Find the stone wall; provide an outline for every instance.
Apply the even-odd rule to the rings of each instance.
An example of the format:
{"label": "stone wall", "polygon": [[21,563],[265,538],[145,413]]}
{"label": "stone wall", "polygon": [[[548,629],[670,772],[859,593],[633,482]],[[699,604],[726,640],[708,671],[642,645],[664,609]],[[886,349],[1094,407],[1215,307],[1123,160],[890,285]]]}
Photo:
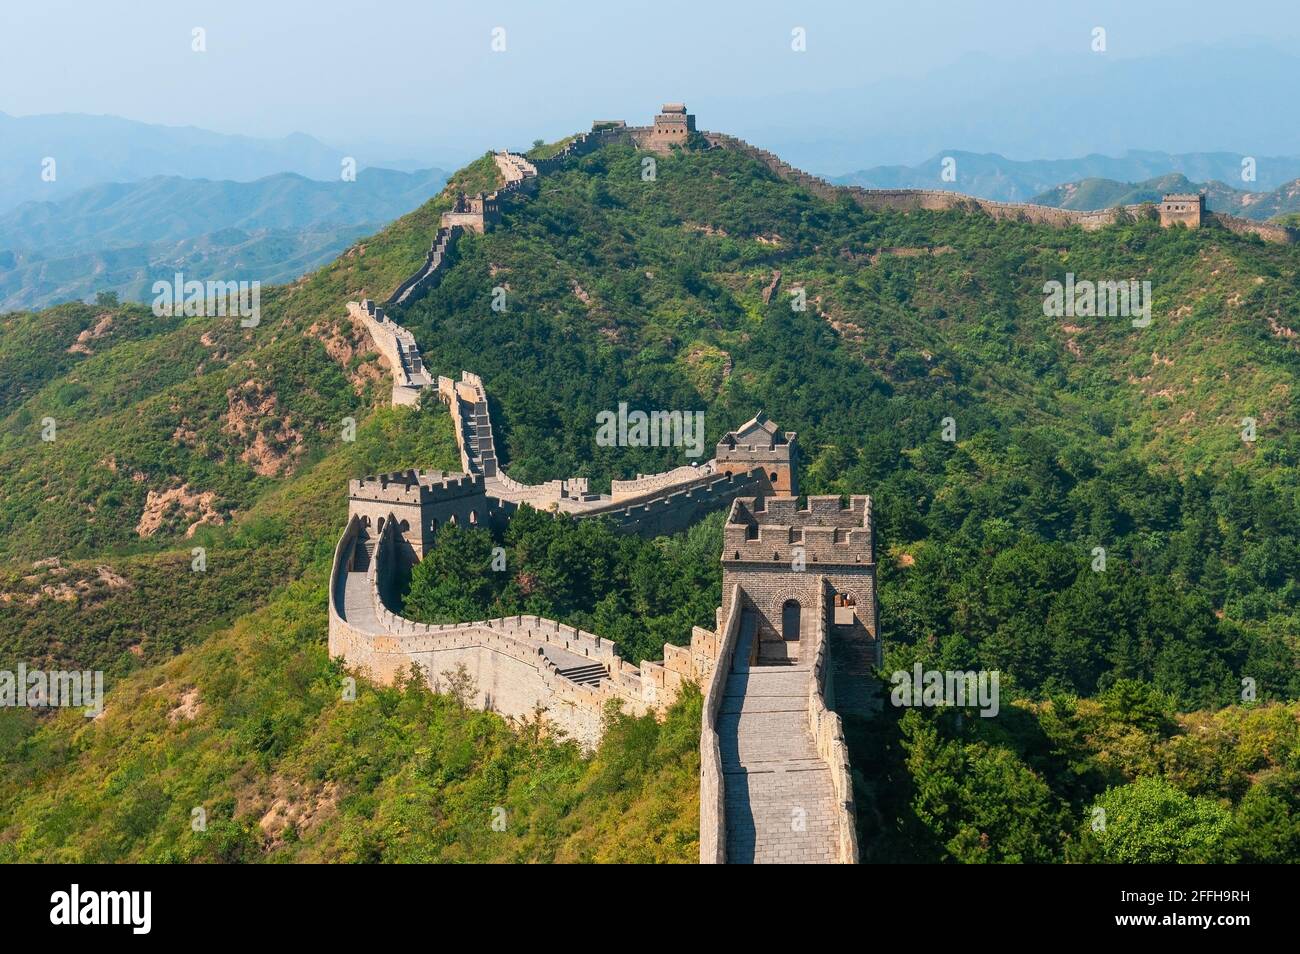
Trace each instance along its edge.
{"label": "stone wall", "polygon": [[404,281],[398,287],[385,303],[386,307],[392,307],[406,303],[423,294],[437,282],[448,260],[450,247],[462,232],[461,226],[453,223],[440,228],[435,236],[423,266]]}
{"label": "stone wall", "polygon": [[[386,684],[415,670],[432,685],[447,683],[444,674],[463,664],[476,685],[472,705],[516,720],[531,718],[541,709],[549,723],[590,750],[599,741],[605,704],[613,700],[635,715],[658,711],[671,704],[685,679],[695,679],[695,672],[675,673],[658,663],[644,662],[638,667],[622,662],[609,640],[548,620],[528,615],[445,625],[421,624],[397,615],[389,607],[396,568],[402,558],[395,518],[385,520],[365,582],[378,631],[367,631],[348,622],[343,605],[346,581],[353,566],[352,553],[362,522],[354,515],[337,544],[330,582],[329,644],[331,656],[342,657],[351,666]],[[576,682],[564,676],[546,654],[547,645],[606,666],[610,676],[593,685]],[[678,650],[689,660],[690,651]]]}
{"label": "stone wall", "polygon": [[585,515],[610,518],[621,529],[645,535],[659,535],[679,532],[694,524],[701,517],[740,496],[767,492],[769,487],[766,475],[760,468],[746,474],[717,474],[700,478],[690,484],[674,487],[671,491],[638,501],[620,501],[610,506],[589,510]]}
{"label": "stone wall", "polygon": [[710,461],[700,465],[685,465],[665,472],[654,474],[638,474],[636,478],[631,480],[611,480],[611,497],[616,501],[645,496],[667,487],[694,480],[701,477],[710,476],[716,472],[714,462]]}
{"label": "stone wall", "polygon": [[703,701],[701,719],[700,752],[701,775],[699,796],[700,810],[699,840],[700,864],[722,864],[726,862],[725,797],[722,761],[717,728],[717,719],[725,691],[726,681],[731,668],[739,632],[742,609],[742,600],[739,587],[734,585],[729,597],[724,589],[724,600],[732,607],[724,621],[720,611],[714,663],[703,686]]}
{"label": "stone wall", "polygon": [[[975,197],[951,191],[918,189],[875,190],[854,186],[837,186],[793,166],[774,154],[726,134],[705,131],[704,136],[711,145],[741,151],[762,163],[781,178],[795,183],[821,198],[834,201],[841,195],[848,195],[864,208],[906,212],[923,210],[938,211],[958,210],[984,214],[996,220],[1025,222],[1061,228],[1075,226],[1091,231],[1115,224],[1123,217],[1128,218],[1149,214],[1148,206],[1132,205],[1117,209],[1079,211],[1025,203],[1009,203]],[[1206,218],[1217,219],[1231,231],[1242,234],[1254,234],[1269,242],[1292,243],[1300,239],[1300,230],[1242,219],[1228,222],[1222,220],[1234,218],[1215,213]]]}
{"label": "stone wall", "polygon": [[433,381],[424,367],[421,354],[413,336],[407,329],[395,323],[368,298],[359,302],[347,302],[349,317],[364,328],[374,343],[376,349],[389,368],[393,379],[391,400],[394,405],[413,405],[417,403],[423,390]]}
{"label": "stone wall", "polygon": [[823,577],[816,609],[817,614],[812,647],[812,671],[809,683],[808,710],[810,731],[819,756],[828,766],[836,799],[835,805],[839,864],[857,864],[859,859],[853,789],[849,755],[840,716],[828,706],[827,698],[834,699],[827,633],[832,587]]}
{"label": "stone wall", "polygon": [[1207,221],[1211,224],[1217,225],[1235,234],[1254,235],[1267,242],[1292,244],[1300,240],[1300,229],[1249,220],[1223,213],[1214,212],[1207,215]]}
{"label": "stone wall", "polygon": [[438,395],[451,411],[463,468],[468,472],[484,476],[487,494],[538,509],[558,510],[579,517],[609,517],[619,528],[643,534],[673,533],[686,528],[710,510],[744,494],[764,494],[772,491],[766,470],[760,467],[722,475],[714,460],[697,467],[686,466],[656,475],[641,475],[634,481],[614,481],[615,494],[603,495],[590,493],[586,478],[567,478],[528,486],[512,479],[499,467],[486,392],[480,377],[464,370],[459,381],[441,375],[438,379]]}

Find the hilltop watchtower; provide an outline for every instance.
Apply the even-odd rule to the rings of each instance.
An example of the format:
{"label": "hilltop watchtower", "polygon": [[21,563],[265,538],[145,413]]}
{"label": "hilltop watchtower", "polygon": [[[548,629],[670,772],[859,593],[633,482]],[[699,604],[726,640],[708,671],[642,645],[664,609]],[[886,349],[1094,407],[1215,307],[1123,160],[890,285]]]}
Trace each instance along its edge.
{"label": "hilltop watchtower", "polygon": [[695,129],[695,116],[687,112],[687,107],[681,103],[666,103],[655,118],[647,146],[651,150],[668,153],[673,146],[684,146]]}
{"label": "hilltop watchtower", "polygon": [[846,505],[839,496],[812,496],[801,510],[797,497],[739,498],[733,502],[724,531],[722,561],[723,577],[723,619],[729,614],[734,584],[739,584],[744,611],[752,614],[755,634],[749,662],[759,665],[797,662],[810,644],[819,610],[824,612],[835,669],[860,673],[880,663],[875,577],[876,568],[870,496],[853,496]]}
{"label": "hilltop watchtower", "polygon": [[1169,227],[1176,224],[1182,224],[1190,228],[1199,228],[1204,224],[1206,215],[1205,193],[1187,194],[1171,193],[1163,196],[1159,209],[1160,227]]}
{"label": "hilltop watchtower", "polygon": [[775,494],[798,495],[798,482],[797,478],[798,454],[795,431],[781,432],[777,426],[761,412],[735,430],[724,435],[716,449],[717,471],[724,474],[746,474],[758,467],[762,467]]}

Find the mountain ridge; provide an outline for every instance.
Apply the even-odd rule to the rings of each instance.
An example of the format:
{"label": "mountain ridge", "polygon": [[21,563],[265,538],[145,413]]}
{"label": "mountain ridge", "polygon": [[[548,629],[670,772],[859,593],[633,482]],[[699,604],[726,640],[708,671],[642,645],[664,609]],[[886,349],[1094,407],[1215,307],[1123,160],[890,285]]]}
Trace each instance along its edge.
{"label": "mountain ridge", "polygon": [[[977,153],[961,150],[945,150],[918,164],[878,166],[828,178],[839,185],[856,185],[868,188],[953,188],[979,197],[1007,201],[1035,201],[1034,197],[1066,183],[1092,178],[1134,182],[1180,173],[1194,180],[1240,181],[1242,154],[1201,152],[1176,154],[1152,150],[1130,150],[1119,156],[1092,154],[1073,159],[1013,160],[996,153]],[[1263,157],[1256,161],[1257,182],[1240,186],[1242,191],[1268,192],[1300,176],[1300,157]],[[955,159],[956,181],[944,181],[944,159]]]}
{"label": "mountain ridge", "polygon": [[1272,191],[1248,191],[1236,189],[1216,180],[1201,183],[1193,182],[1180,173],[1171,173],[1141,182],[1125,182],[1096,178],[1063,184],[1034,197],[1031,202],[1054,207],[1087,210],[1142,203],[1158,203],[1165,193],[1206,193],[1206,209],[1260,221],[1275,221],[1300,211],[1300,178],[1286,182]]}

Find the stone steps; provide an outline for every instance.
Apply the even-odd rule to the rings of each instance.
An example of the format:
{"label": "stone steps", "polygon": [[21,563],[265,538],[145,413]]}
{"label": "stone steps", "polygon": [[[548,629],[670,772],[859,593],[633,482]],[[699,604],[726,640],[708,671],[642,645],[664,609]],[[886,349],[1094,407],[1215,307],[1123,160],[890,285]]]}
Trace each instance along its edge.
{"label": "stone steps", "polygon": [[557,674],[575,683],[593,685],[608,677],[609,673],[604,664],[594,663],[587,665],[564,668],[557,668]]}
{"label": "stone steps", "polygon": [[367,536],[358,537],[354,545],[354,553],[353,572],[364,572],[368,570],[375,550],[376,541]]}

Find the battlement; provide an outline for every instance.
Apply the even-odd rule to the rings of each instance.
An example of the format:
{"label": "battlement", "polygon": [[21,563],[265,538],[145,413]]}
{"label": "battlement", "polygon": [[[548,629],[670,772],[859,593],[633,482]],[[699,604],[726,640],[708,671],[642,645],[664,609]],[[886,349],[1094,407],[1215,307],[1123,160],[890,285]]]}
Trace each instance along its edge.
{"label": "battlement", "polygon": [[724,529],[723,563],[794,563],[801,553],[805,564],[869,565],[874,563],[874,546],[870,497],[854,496],[846,503],[834,495],[807,497],[807,506],[800,509],[798,497],[739,498],[734,501]]}
{"label": "battlement", "polygon": [[401,471],[349,480],[349,495],[351,499],[409,505],[418,505],[484,493],[483,476],[433,470],[408,469]]}

